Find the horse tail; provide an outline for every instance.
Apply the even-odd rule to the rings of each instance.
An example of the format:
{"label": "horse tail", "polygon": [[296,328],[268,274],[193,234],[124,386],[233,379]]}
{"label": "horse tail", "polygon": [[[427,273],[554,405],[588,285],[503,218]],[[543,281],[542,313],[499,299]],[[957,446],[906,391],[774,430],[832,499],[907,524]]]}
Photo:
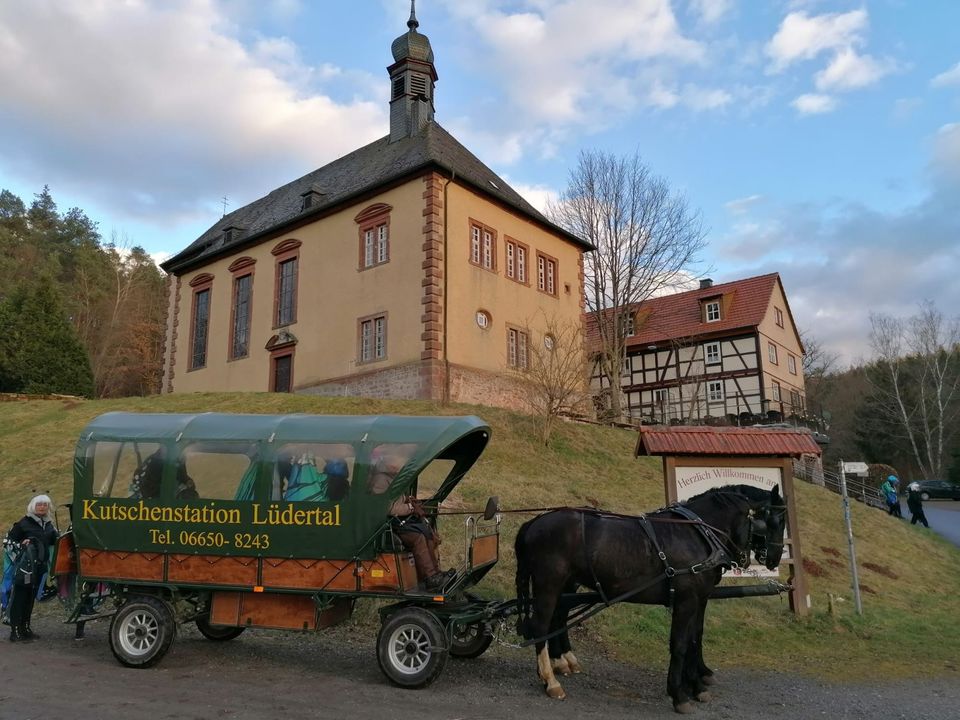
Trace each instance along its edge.
{"label": "horse tail", "polygon": [[523,638],[528,638],[531,608],[530,593],[531,574],[526,542],[526,535],[533,520],[529,520],[521,526],[517,534],[514,546],[516,559],[516,588],[518,619],[517,624],[517,633]]}

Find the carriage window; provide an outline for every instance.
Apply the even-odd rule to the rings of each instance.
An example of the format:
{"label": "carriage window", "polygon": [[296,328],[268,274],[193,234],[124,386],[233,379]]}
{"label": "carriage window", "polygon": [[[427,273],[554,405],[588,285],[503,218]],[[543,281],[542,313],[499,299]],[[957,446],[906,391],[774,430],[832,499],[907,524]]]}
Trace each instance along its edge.
{"label": "carriage window", "polygon": [[347,497],[354,474],[355,456],[353,446],[348,444],[293,443],[282,446],[279,450],[274,468],[271,498],[275,501],[283,500],[293,502],[337,502]]}
{"label": "carriage window", "polygon": [[376,447],[371,454],[370,469],[367,484],[367,490],[369,494],[378,495],[386,492],[393,480],[406,463],[412,458],[417,449],[417,445],[413,443],[395,444],[384,444]]}
{"label": "carriage window", "polygon": [[159,496],[163,464],[163,447],[157,443],[107,442],[98,442],[93,450],[93,495],[100,497],[125,498],[147,498]]}
{"label": "carriage window", "polygon": [[433,496],[453,469],[456,464],[454,460],[437,459],[433,461],[420,473],[418,481],[418,497],[423,498],[428,498]]}
{"label": "carriage window", "polygon": [[248,442],[199,442],[186,446],[177,465],[175,499],[196,499],[253,500],[257,466],[256,460],[257,444]]}

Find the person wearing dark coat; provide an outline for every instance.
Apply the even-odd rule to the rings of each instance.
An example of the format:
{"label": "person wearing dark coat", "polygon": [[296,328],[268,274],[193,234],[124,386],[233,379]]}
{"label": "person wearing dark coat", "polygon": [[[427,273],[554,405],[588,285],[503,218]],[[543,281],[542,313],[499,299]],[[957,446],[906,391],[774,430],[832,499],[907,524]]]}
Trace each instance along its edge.
{"label": "person wearing dark coat", "polygon": [[907,504],[912,516],[911,521],[911,525],[915,524],[918,522],[922,523],[925,527],[929,528],[929,524],[925,515],[923,508],[920,485],[914,482],[908,486],[908,493]]}
{"label": "person wearing dark coat", "polygon": [[52,521],[52,504],[48,495],[38,495],[31,500],[27,507],[27,514],[12,527],[6,538],[17,550],[13,590],[9,608],[9,618],[11,627],[10,642],[35,640],[40,637],[31,630],[31,617],[38,586],[46,570],[53,547],[58,535]]}

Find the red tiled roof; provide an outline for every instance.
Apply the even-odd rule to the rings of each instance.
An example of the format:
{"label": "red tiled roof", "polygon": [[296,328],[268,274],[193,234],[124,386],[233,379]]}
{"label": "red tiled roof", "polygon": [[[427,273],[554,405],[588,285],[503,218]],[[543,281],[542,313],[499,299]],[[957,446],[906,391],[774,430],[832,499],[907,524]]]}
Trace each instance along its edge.
{"label": "red tiled roof", "polygon": [[[636,331],[634,336],[627,338],[627,346],[647,345],[669,340],[757,327],[762,321],[769,306],[774,287],[779,278],[778,272],[765,275],[714,285],[704,288],[649,299],[637,305]],[[701,299],[722,297],[722,319],[708,323],[703,320]],[[596,313],[589,313],[586,318],[588,343],[595,346],[599,340],[595,319]]]}
{"label": "red tiled roof", "polygon": [[808,430],[768,430],[760,428],[684,426],[680,427],[651,426],[640,428],[635,455],[714,455],[796,457],[805,454],[820,454],[820,449]]}

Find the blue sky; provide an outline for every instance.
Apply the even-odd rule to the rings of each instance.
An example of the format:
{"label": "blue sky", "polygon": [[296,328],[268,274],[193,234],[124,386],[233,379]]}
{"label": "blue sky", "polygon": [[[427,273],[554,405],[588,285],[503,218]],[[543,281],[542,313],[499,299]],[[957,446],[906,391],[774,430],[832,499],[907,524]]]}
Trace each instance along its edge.
{"label": "blue sky", "polygon": [[[634,151],[701,210],[710,235],[704,262],[717,282],[773,271],[781,272],[796,322],[849,363],[868,355],[869,312],[910,315],[929,298],[949,317],[960,303],[960,101],[960,3],[949,0],[768,0],[419,0],[416,13],[437,57],[437,120],[538,206],[561,190],[580,150],[596,148],[626,155]],[[162,256],[182,249],[220,217],[224,195],[231,210],[387,132],[389,43],[406,29],[409,1],[207,0],[36,0],[0,4],[0,183],[27,200],[47,183],[61,207],[80,206],[99,223],[103,234]]]}

